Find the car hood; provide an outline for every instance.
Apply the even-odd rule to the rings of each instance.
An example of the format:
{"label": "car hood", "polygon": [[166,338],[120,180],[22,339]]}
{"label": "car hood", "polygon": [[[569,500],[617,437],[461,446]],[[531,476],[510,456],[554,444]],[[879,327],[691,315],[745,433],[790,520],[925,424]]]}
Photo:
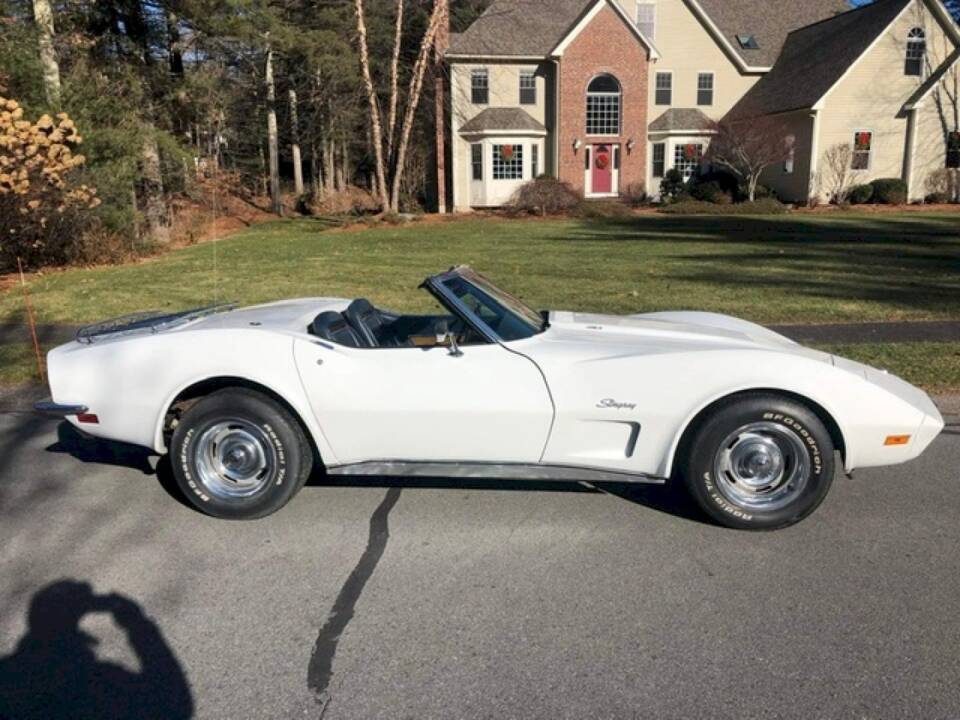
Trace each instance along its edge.
{"label": "car hood", "polygon": [[663,312],[626,316],[621,316],[558,311],[551,311],[549,315],[550,329],[542,336],[545,341],[564,342],[594,346],[599,355],[616,354],[633,351],[644,354],[662,352],[731,349],[764,349],[805,355],[827,362],[832,362],[830,355],[802,347],[793,341],[760,325],[726,315],[694,311]]}

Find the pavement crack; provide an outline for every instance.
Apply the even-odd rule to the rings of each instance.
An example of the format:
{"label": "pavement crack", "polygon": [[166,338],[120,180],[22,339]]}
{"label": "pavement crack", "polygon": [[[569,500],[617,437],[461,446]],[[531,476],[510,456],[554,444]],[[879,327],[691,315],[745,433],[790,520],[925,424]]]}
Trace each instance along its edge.
{"label": "pavement crack", "polygon": [[328,690],[332,674],[332,666],[341,635],[354,616],[356,604],[385,551],[389,538],[388,515],[400,497],[401,488],[394,487],[389,489],[383,499],[370,518],[367,546],[359,560],[342,587],[326,620],[319,632],[310,658],[307,674],[307,685],[321,709],[321,716],[326,710],[330,699]]}

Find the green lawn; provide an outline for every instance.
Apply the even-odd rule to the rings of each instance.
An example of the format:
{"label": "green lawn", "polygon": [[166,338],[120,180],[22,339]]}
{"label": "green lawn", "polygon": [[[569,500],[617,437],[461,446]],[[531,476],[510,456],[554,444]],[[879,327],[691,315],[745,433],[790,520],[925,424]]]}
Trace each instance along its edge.
{"label": "green lawn", "polygon": [[[143,309],[178,309],[226,300],[250,303],[295,296],[366,296],[379,305],[405,311],[428,308],[431,300],[415,288],[426,275],[466,262],[539,307],[630,313],[667,309],[693,308],[728,313],[763,323],[805,323],[960,318],[960,215],[908,213],[893,215],[839,213],[772,217],[703,217],[643,216],[619,220],[519,220],[467,219],[381,227],[360,231],[326,231],[327,225],[311,220],[282,221],[256,226],[230,239],[191,247],[132,265],[52,272],[32,279],[30,286],[38,323],[79,323]],[[10,323],[24,319],[22,295],[16,289],[0,293],[0,318]]]}

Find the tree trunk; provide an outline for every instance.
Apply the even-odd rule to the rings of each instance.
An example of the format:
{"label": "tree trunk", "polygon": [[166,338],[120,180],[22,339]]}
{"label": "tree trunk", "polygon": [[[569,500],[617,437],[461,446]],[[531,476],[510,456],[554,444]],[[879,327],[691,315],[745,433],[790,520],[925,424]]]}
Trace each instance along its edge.
{"label": "tree trunk", "polygon": [[352,178],[352,172],[351,161],[348,142],[342,140],[340,149],[343,180],[343,188],[346,189],[351,184]]}
{"label": "tree trunk", "polygon": [[383,210],[388,208],[390,200],[388,194],[386,182],[385,165],[383,154],[383,135],[377,96],[371,76],[364,11],[363,0],[355,0],[355,5],[357,24],[361,69],[369,107],[371,129],[373,137],[378,200]]}
{"label": "tree trunk", "polygon": [[397,0],[397,6],[394,44],[390,76],[391,82],[389,112],[387,132],[387,154],[388,161],[392,161],[394,145],[398,100],[398,77],[399,61],[402,38],[402,28],[404,9],[404,0]]}
{"label": "tree trunk", "polygon": [[319,148],[314,138],[310,145],[309,151],[310,153],[310,179],[311,195],[314,202],[321,200],[323,196],[323,188],[321,174],[321,161]]}
{"label": "tree trunk", "polygon": [[324,141],[323,155],[324,171],[324,175],[323,180],[326,193],[332,193],[336,191],[335,180],[335,169],[334,142],[329,136]]}
{"label": "tree trunk", "polygon": [[169,66],[171,74],[178,79],[182,79],[184,75],[183,50],[183,45],[180,33],[179,20],[176,14],[168,10],[166,18],[168,40]]}
{"label": "tree trunk", "polygon": [[752,175],[749,177],[748,188],[748,199],[750,203],[755,201],[756,190],[759,180],[759,175]]}
{"label": "tree trunk", "polygon": [[335,183],[337,191],[341,192],[346,189],[345,182],[345,174],[344,169],[345,159],[342,150],[342,145],[335,143],[331,143],[332,151],[334,159],[335,173]]}
{"label": "tree trunk", "polygon": [[445,146],[445,88],[443,66],[445,53],[449,44],[449,0],[436,0],[443,3],[443,8],[439,26],[434,44],[434,87],[435,117],[435,142],[437,186],[437,213],[442,214],[447,213]]}
{"label": "tree trunk", "polygon": [[421,43],[417,59],[414,66],[407,97],[407,103],[398,146],[394,168],[392,185],[389,200],[390,211],[397,212],[399,208],[400,187],[406,159],[406,153],[415,115],[422,91],[423,82],[430,51],[439,28],[441,18],[443,14],[443,0],[435,0],[429,23]]}
{"label": "tree trunk", "polygon": [[294,174],[295,193],[298,198],[302,196],[304,191],[304,184],[303,179],[298,118],[298,104],[296,91],[292,87],[289,91],[291,137],[291,150]]}
{"label": "tree trunk", "polygon": [[269,170],[271,205],[271,210],[280,217],[283,213],[280,187],[279,164],[278,133],[276,111],[276,96],[273,69],[273,51],[269,47],[266,52],[265,69],[265,80],[267,107],[267,132],[269,163]]}
{"label": "tree trunk", "polygon": [[146,224],[148,237],[153,241],[164,245],[170,241],[170,236],[166,213],[166,207],[164,199],[163,181],[158,147],[155,138],[151,132],[144,141],[142,149],[142,181],[143,211]]}
{"label": "tree trunk", "polygon": [[32,0],[34,20],[38,31],[38,48],[43,74],[44,87],[47,101],[53,108],[60,108],[61,90],[60,71],[54,44],[54,34],[55,36],[53,13],[50,0]]}

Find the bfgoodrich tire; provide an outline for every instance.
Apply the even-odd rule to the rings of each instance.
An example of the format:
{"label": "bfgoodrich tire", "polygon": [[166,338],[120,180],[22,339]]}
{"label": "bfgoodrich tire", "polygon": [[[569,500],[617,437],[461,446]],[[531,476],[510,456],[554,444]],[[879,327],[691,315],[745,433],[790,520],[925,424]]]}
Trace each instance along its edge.
{"label": "bfgoodrich tire", "polygon": [[173,434],[170,450],[171,464],[176,481],[188,500],[200,510],[215,517],[229,519],[254,519],[266,516],[280,509],[300,490],[310,475],[313,463],[312,449],[297,420],[282,406],[264,394],[242,388],[230,388],[215,392],[199,400],[183,414]]}
{"label": "bfgoodrich tire", "polygon": [[750,394],[720,404],[699,424],[686,446],[688,454],[680,466],[687,488],[700,507],[718,523],[736,529],[765,530],[781,528],[797,523],[815,510],[827,495],[834,475],[834,447],[829,433],[816,414],[800,402],[773,394]]}

